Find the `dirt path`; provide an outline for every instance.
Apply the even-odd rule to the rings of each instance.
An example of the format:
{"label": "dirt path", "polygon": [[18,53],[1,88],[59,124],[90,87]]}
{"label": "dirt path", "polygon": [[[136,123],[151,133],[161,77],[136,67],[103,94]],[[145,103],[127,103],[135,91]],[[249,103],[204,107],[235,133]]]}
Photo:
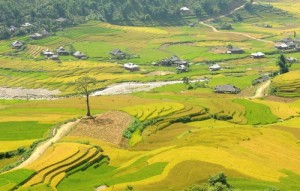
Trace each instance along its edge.
{"label": "dirt path", "polygon": [[224,15],[218,16],[219,17],[209,19],[205,21],[199,23],[201,24],[208,27],[212,29],[213,32],[224,33],[231,34],[235,34],[244,36],[250,39],[263,42],[267,43],[271,43],[274,44],[274,42],[272,41],[262,39],[254,37],[248,34],[240,32],[234,32],[224,31],[220,31],[212,25],[211,25],[206,22],[210,22],[218,18],[222,18],[230,15],[234,13],[239,10],[244,8],[246,4],[243,5],[239,7],[238,7],[229,13]]}
{"label": "dirt path", "polygon": [[255,95],[251,97],[248,98],[252,99],[256,99],[260,98],[265,97],[265,93],[264,95],[266,89],[268,88],[271,82],[271,80],[270,80],[266,82],[261,85],[256,91]]}
{"label": "dirt path", "polygon": [[39,158],[47,149],[49,147],[54,143],[58,142],[61,138],[67,134],[75,125],[79,123],[80,120],[77,120],[73,122],[70,122],[61,126],[57,131],[54,137],[53,137],[46,141],[42,143],[36,148],[28,159],[12,170],[15,170],[23,168],[26,166],[31,164]]}

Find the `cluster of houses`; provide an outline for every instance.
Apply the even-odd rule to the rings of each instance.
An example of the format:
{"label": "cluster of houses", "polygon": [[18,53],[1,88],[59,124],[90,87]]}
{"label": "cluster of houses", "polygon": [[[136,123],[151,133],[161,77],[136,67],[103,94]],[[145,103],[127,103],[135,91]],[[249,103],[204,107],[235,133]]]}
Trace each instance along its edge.
{"label": "cluster of houses", "polygon": [[[49,50],[48,49],[42,52],[42,53],[46,58],[54,60],[58,60],[59,58],[59,56],[66,56],[71,54],[70,52],[63,47],[60,47],[56,49],[56,53],[53,52]],[[76,51],[76,52],[72,54],[75,57],[79,59],[85,59],[88,57],[85,54],[79,51]]]}
{"label": "cluster of houses", "polygon": [[[20,29],[24,29],[29,28],[33,26],[34,25],[28,22],[24,22],[26,23],[21,24],[19,28],[13,25],[12,24],[9,28],[8,26],[8,30],[10,33],[14,33],[16,32]],[[68,21],[68,19],[66,18],[61,17],[59,18],[54,20],[59,23],[64,23]],[[38,36],[39,38],[39,35],[31,34],[35,36],[33,37]],[[35,33],[38,34],[44,35],[43,33]]]}
{"label": "cluster of houses", "polygon": [[175,66],[178,72],[186,72],[188,71],[189,63],[188,61],[180,59],[180,58],[176,56],[172,56],[172,57],[164,59],[158,62],[154,63],[153,64],[153,65],[158,66],[165,66],[170,67]]}
{"label": "cluster of houses", "polygon": [[[225,53],[230,54],[242,54],[246,52],[242,49],[238,47],[234,47],[230,46],[228,47],[227,48],[227,52]],[[262,58],[266,57],[265,56],[265,54],[261,52],[256,52],[251,54],[251,58],[257,59]]]}
{"label": "cluster of houses", "polygon": [[44,38],[51,36],[51,32],[50,34],[47,30],[44,30],[40,33],[36,33],[29,35],[29,38],[33,40],[36,40]]}
{"label": "cluster of houses", "polygon": [[[11,25],[8,29],[9,32],[14,33],[19,29],[19,28],[13,25]],[[20,28],[27,28],[32,26],[32,24],[27,22],[25,23],[21,25],[20,24]]]}
{"label": "cluster of houses", "polygon": [[293,50],[300,51],[300,38],[294,38],[296,39],[289,38],[285,38],[283,39],[277,43],[275,44],[275,48],[277,48],[279,50]]}

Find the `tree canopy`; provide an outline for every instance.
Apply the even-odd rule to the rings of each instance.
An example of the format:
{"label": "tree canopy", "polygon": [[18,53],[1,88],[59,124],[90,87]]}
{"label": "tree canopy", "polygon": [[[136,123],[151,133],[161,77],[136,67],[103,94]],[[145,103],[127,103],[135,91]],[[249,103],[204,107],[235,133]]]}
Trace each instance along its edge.
{"label": "tree canopy", "polygon": [[[65,25],[79,24],[88,20],[97,20],[116,24],[127,25],[139,23],[146,25],[151,21],[167,23],[172,20],[180,20],[184,15],[180,9],[180,8],[185,6],[189,8],[193,15],[200,19],[230,11],[234,7],[236,7],[244,3],[244,0],[163,0],[106,0],[21,0],[0,0],[0,36],[4,37],[8,36],[11,31],[9,29],[10,26],[19,26],[27,22],[28,22],[34,25],[32,27],[17,31],[17,35],[25,33],[29,30],[35,30],[42,27],[48,30],[54,30]],[[59,18],[66,18],[65,22],[55,20]]]}

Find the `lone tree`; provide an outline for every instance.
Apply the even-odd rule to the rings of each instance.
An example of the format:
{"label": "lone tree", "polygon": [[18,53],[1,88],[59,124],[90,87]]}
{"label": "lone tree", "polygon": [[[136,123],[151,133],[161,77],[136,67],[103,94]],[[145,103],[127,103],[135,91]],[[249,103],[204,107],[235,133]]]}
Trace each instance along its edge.
{"label": "lone tree", "polygon": [[185,84],[186,90],[190,84],[190,79],[187,77],[185,77],[182,79],[184,84]]}
{"label": "lone tree", "polygon": [[90,106],[89,97],[91,92],[90,88],[94,85],[96,84],[97,80],[94,78],[89,77],[85,76],[86,77],[81,77],[75,81],[78,91],[86,96],[86,100],[87,112],[86,116],[91,117]]}
{"label": "lone tree", "polygon": [[284,54],[281,54],[279,57],[277,65],[280,67],[280,74],[283,74],[289,72],[289,68],[291,67],[292,63],[288,64],[287,61],[287,60]]}

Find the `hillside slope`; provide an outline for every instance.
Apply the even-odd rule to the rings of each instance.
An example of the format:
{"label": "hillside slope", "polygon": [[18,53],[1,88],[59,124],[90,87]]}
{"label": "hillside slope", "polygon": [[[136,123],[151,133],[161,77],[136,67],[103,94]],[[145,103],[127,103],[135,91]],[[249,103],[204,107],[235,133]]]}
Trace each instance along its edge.
{"label": "hillside slope", "polygon": [[[50,30],[56,29],[60,27],[84,22],[88,20],[98,20],[121,25],[180,25],[184,24],[188,21],[206,18],[228,12],[244,3],[246,0],[226,0],[228,1],[216,0],[211,1],[205,0],[168,0],[164,1],[154,0],[128,0],[124,1],[104,0],[100,1],[94,0],[52,0],[25,0],[21,2],[16,0],[0,0],[0,38],[6,38],[11,36],[10,26],[15,25],[18,29],[14,35],[20,35],[29,31],[31,32],[43,28]],[[20,29],[18,26],[28,22],[34,25],[33,26]],[[183,7],[188,7],[191,11],[179,11]],[[66,21],[62,22],[63,20],[57,21],[56,18],[66,18]]]}

